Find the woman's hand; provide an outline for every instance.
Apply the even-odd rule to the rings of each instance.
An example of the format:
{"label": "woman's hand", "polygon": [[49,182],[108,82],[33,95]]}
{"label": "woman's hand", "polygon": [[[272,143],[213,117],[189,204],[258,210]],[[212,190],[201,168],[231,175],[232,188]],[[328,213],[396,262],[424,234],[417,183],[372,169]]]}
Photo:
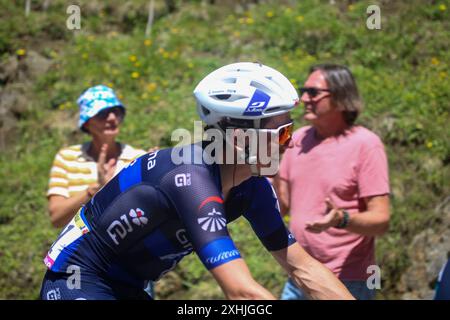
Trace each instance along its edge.
{"label": "woman's hand", "polygon": [[116,158],[112,158],[108,161],[106,161],[108,146],[107,144],[103,144],[101,148],[99,156],[97,165],[98,177],[98,182],[100,186],[100,187],[104,185],[114,176],[117,162]]}

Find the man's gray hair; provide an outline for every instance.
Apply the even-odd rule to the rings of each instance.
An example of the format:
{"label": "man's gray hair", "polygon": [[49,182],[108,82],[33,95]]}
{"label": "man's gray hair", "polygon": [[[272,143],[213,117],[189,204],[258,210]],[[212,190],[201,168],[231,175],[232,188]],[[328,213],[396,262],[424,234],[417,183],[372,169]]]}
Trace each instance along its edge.
{"label": "man's gray hair", "polygon": [[358,91],[358,89],[353,75],[349,69],[345,66],[334,64],[321,64],[310,67],[310,74],[316,71],[321,71],[323,74],[327,83],[331,98],[331,103],[336,107],[343,112],[344,118],[348,125],[353,125],[363,108],[363,103]]}

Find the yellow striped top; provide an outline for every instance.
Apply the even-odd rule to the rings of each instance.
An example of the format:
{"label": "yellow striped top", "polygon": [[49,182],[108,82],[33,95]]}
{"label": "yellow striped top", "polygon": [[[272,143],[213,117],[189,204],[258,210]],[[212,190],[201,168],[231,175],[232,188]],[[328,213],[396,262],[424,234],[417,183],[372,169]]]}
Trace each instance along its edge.
{"label": "yellow striped top", "polygon": [[[97,165],[94,159],[86,153],[91,143],[89,142],[83,144],[75,145],[61,149],[56,155],[50,172],[49,187],[47,192],[47,196],[54,195],[60,195],[68,198],[79,192],[86,190],[90,184],[97,182]],[[117,162],[115,175],[128,164],[136,158],[146,153],[144,150],[134,148],[126,144],[121,144],[122,150]]]}

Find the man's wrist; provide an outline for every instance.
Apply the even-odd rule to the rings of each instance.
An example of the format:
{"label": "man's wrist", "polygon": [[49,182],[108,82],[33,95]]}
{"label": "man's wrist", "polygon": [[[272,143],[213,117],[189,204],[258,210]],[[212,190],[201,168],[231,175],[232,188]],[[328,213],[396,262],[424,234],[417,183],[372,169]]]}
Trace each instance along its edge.
{"label": "man's wrist", "polygon": [[343,209],[342,214],[340,221],[337,225],[336,228],[341,229],[343,229],[347,227],[349,223],[350,218],[349,214],[345,209],[344,211]]}

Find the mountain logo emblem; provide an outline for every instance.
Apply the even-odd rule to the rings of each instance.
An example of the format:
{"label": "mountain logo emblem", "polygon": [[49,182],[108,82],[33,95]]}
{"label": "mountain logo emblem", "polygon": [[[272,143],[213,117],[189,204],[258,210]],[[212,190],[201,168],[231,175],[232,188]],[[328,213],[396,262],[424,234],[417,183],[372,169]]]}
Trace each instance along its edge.
{"label": "mountain logo emblem", "polygon": [[222,213],[218,212],[217,212],[214,207],[212,211],[208,213],[206,217],[202,217],[197,219],[199,224],[200,224],[202,229],[206,231],[213,232],[219,231],[223,229],[226,225],[226,220],[222,215]]}

